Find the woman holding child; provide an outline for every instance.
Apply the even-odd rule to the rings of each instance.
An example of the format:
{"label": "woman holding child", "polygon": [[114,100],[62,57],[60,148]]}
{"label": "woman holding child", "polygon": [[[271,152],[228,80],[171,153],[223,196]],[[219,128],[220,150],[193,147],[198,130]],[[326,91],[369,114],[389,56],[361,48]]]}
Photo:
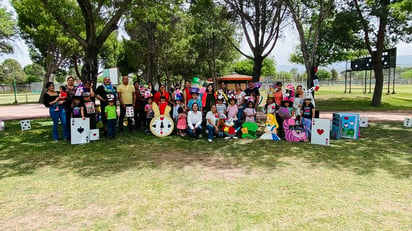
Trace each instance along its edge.
{"label": "woman holding child", "polygon": [[52,136],[55,142],[59,142],[59,136],[58,129],[59,119],[60,119],[63,129],[63,136],[65,140],[69,140],[69,129],[68,131],[66,112],[63,106],[59,110],[55,110],[58,105],[63,103],[63,101],[59,101],[59,92],[55,91],[54,84],[51,82],[47,82],[46,87],[47,91],[44,94],[44,105],[49,108],[49,112],[50,116],[52,119],[53,123],[52,132]]}

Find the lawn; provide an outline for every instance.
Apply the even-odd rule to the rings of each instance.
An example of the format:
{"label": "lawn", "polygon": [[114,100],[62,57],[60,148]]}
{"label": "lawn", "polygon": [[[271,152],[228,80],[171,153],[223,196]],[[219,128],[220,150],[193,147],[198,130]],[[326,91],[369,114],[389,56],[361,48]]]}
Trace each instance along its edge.
{"label": "lawn", "polygon": [[317,146],[306,143],[294,143],[253,140],[219,140],[209,145],[205,139],[195,140],[171,136],[162,139],[139,132],[131,134],[126,132],[114,140],[105,139],[85,145],[71,145],[65,142],[51,143],[51,127],[45,123],[41,126],[36,120],[32,122],[33,130],[21,131],[17,122],[6,123],[6,131],[0,133],[0,226],[2,230],[254,230],[412,230],[412,145],[411,141],[412,129],[403,128],[400,124],[373,124],[361,130],[362,139],[332,141],[329,147]]}

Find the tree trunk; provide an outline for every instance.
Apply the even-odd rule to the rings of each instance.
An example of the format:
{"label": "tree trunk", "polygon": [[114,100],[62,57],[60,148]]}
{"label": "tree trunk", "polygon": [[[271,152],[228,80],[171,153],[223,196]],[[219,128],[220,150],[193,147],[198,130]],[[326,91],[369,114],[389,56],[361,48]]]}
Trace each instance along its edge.
{"label": "tree trunk", "polygon": [[46,72],[44,76],[43,84],[42,88],[38,102],[40,103],[44,103],[44,92],[46,92],[46,85],[50,80],[50,73],[48,72]]}
{"label": "tree trunk", "polygon": [[379,106],[381,105],[381,101],[383,88],[383,75],[382,62],[380,57],[382,57],[382,55],[376,55],[372,57],[374,67],[375,79],[375,84],[373,96],[371,104],[373,105],[371,106]]}
{"label": "tree trunk", "polygon": [[97,82],[98,66],[97,55],[98,57],[98,48],[90,47],[87,50],[83,63],[84,63],[81,72],[81,81],[84,83],[88,81],[92,82],[94,87],[95,87]]}
{"label": "tree trunk", "polygon": [[253,61],[254,61],[253,69],[252,80],[254,82],[259,82],[261,74],[263,62],[264,58],[261,56],[256,56]]}

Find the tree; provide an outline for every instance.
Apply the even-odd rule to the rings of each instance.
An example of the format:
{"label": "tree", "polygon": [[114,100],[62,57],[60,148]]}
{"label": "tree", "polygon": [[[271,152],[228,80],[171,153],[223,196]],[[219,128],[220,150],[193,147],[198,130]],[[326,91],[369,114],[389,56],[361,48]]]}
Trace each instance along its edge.
{"label": "tree", "polygon": [[42,80],[43,79],[44,79],[45,70],[44,69],[41,65],[34,63],[32,64],[26,65],[23,70],[24,70],[25,76],[26,76],[24,81],[27,83],[37,82]]}
{"label": "tree", "polygon": [[331,78],[331,72],[328,71],[323,69],[321,69],[317,71],[317,75],[320,80],[330,80]]}
{"label": "tree", "polygon": [[[259,81],[261,74],[263,61],[271,52],[274,48],[279,37],[286,14],[286,8],[283,3],[283,1],[271,0],[246,0],[242,1],[232,0],[224,0],[229,10],[236,18],[239,22],[242,29],[248,45],[253,55],[248,55],[237,46],[233,41],[232,45],[244,56],[249,59],[253,60],[254,64],[253,71],[253,81]],[[231,41],[229,37],[226,37]]]}
{"label": "tree", "polygon": [[[243,59],[233,64],[232,70],[237,73],[239,74],[248,75],[252,75],[253,73],[253,61],[249,59]],[[266,58],[263,62],[262,67],[262,71],[261,76],[265,77],[270,76],[275,76],[276,74],[275,62],[274,60],[270,58]]]}
{"label": "tree", "polygon": [[96,86],[96,83],[98,71],[98,55],[100,49],[112,32],[118,29],[118,22],[123,15],[130,7],[132,0],[114,1],[103,1],[77,0],[77,5],[74,1],[66,0],[55,1],[53,0],[41,0],[45,8],[62,27],[64,31],[74,38],[80,45],[83,49],[84,53],[81,77],[82,81],[92,80]]}
{"label": "tree", "polygon": [[11,13],[7,12],[5,8],[0,8],[0,54],[5,53],[11,53],[13,52],[13,48],[10,42],[10,41],[15,33],[15,22],[12,18],[12,17]]}
{"label": "tree", "polygon": [[334,80],[332,81],[337,80],[338,80],[339,76],[339,75],[336,69],[332,68],[331,73],[331,80]]}
{"label": "tree", "polygon": [[286,0],[286,3],[291,14],[299,35],[300,43],[300,48],[307,75],[307,87],[309,88],[313,86],[313,79],[315,76],[315,69],[317,69],[319,65],[319,59],[318,48],[320,33],[325,20],[330,16],[334,7],[334,0]]}
{"label": "tree", "polygon": [[23,83],[24,79],[24,73],[20,64],[17,60],[13,59],[7,59],[3,61],[3,62],[0,66],[0,82],[3,83],[8,84],[12,84],[14,79],[16,80],[16,83]]}
{"label": "tree", "polygon": [[[371,56],[375,78],[376,80],[371,104],[374,106],[380,106],[381,102],[383,87],[383,72],[382,55],[383,51],[389,47],[391,42],[396,42],[402,39],[408,42],[411,38],[411,28],[410,19],[411,17],[410,10],[400,13],[390,8],[394,6],[394,2],[386,0],[372,1],[365,1],[353,0],[349,6],[349,12],[353,15],[355,15],[362,29],[360,34],[364,40],[366,48]],[[411,1],[404,0],[398,2]],[[401,17],[398,15],[404,15]],[[405,15],[409,15],[406,18]]]}

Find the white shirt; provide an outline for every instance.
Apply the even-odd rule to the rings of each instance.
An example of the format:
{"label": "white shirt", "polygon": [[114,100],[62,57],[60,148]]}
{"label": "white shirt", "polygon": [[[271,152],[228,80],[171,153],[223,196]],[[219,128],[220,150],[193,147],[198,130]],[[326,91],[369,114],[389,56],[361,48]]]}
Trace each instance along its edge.
{"label": "white shirt", "polygon": [[[207,124],[216,125],[216,121],[218,120],[218,117],[217,119],[215,115],[212,111],[208,111],[210,112],[207,112],[206,116]],[[209,119],[210,119],[212,123],[209,123]]]}
{"label": "white shirt", "polygon": [[202,122],[202,112],[198,111],[196,113],[193,111],[189,111],[187,120],[188,122],[188,126],[190,129],[194,129],[195,126],[199,126]]}

